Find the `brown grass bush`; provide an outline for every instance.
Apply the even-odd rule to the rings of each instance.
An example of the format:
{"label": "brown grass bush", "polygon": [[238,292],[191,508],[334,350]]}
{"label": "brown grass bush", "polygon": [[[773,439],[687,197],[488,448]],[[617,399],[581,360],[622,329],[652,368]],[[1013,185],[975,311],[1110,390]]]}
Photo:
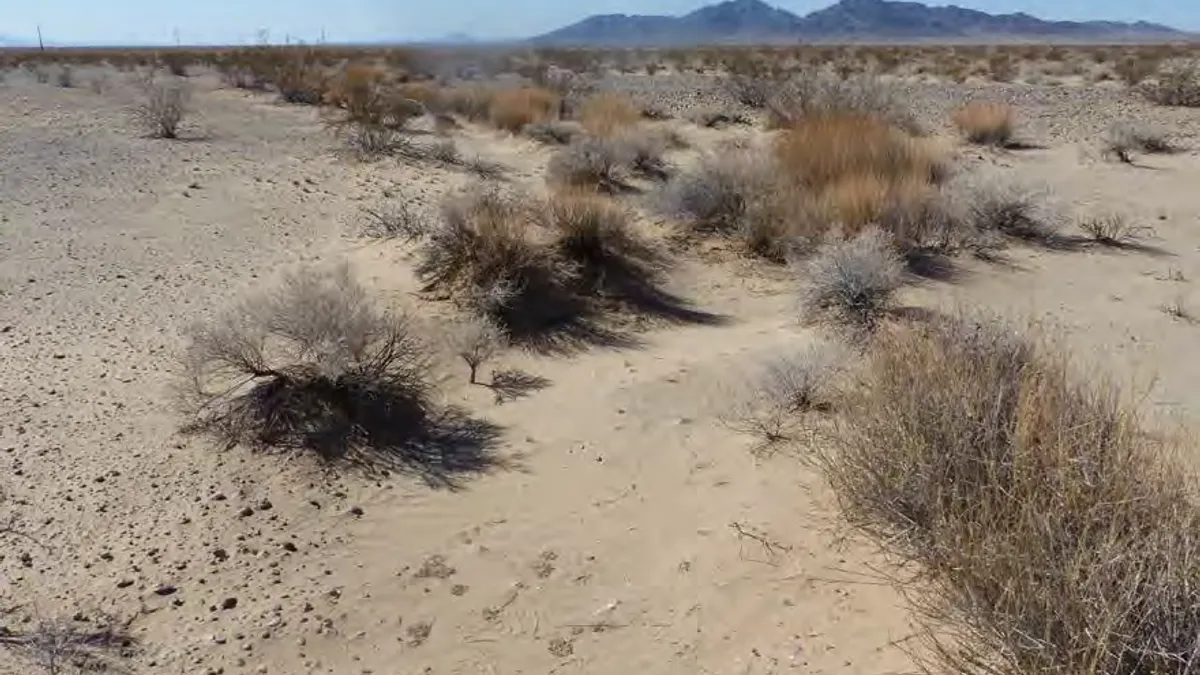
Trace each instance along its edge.
{"label": "brown grass bush", "polygon": [[177,79],[169,81],[147,80],[143,85],[144,100],[134,109],[134,117],[154,138],[176,139],[182,123],[188,114],[191,90],[186,82]]}
{"label": "brown grass bush", "polygon": [[591,134],[597,136],[610,136],[639,124],[642,119],[642,110],[627,96],[613,92],[603,92],[591,96],[583,101],[576,115],[583,127]]}
{"label": "brown grass bush", "polygon": [[860,113],[820,113],[803,116],[784,130],[776,141],[775,155],[781,171],[814,191],[819,191],[850,176],[871,175],[885,181],[897,182],[912,181],[934,183],[942,179],[946,172],[944,161],[925,140],[914,137],[880,118]]}
{"label": "brown grass bush", "polygon": [[1161,441],[1141,431],[1137,415],[1112,386],[1080,381],[1061,355],[997,321],[956,318],[881,336],[870,356],[865,383],[849,393],[832,445],[818,448],[818,463],[831,483],[846,520],[902,562],[912,563],[895,577],[924,627],[925,648],[916,651],[926,672],[1008,675],[1079,673],[1114,675],[1193,672],[1200,610],[1194,598],[1200,578],[1200,514],[1192,500],[1194,486],[1171,464]]}
{"label": "brown grass bush", "polygon": [[181,399],[192,418],[190,429],[210,433],[230,445],[241,444],[264,451],[311,452],[325,462],[361,461],[364,454],[395,451],[402,438],[416,438],[431,416],[428,351],[402,316],[389,316],[378,312],[344,265],[332,271],[307,270],[287,275],[279,289],[253,296],[213,320],[194,325],[185,357]]}
{"label": "brown grass bush", "polygon": [[489,103],[488,120],[495,127],[514,133],[520,132],[526,125],[554,120],[558,117],[559,97],[549,90],[529,87],[514,89],[504,89],[494,92]]}
{"label": "brown grass bush", "polygon": [[1012,142],[1016,121],[1015,110],[1007,104],[990,102],[975,101],[967,104],[953,114],[953,123],[968,142],[982,145],[1005,146]]}

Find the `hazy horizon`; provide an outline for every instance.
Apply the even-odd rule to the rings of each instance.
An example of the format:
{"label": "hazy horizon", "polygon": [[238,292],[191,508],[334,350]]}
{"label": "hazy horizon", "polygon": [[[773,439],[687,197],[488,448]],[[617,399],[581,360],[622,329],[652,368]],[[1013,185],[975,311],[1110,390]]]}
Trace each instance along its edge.
{"label": "hazy horizon", "polygon": [[[294,0],[282,14],[272,0],[240,0],[234,8],[225,2],[198,3],[175,0],[44,0],[7,10],[0,26],[0,39],[35,44],[38,25],[48,46],[110,45],[139,46],[256,44],[265,29],[270,43],[296,42],[318,43],[322,36],[330,43],[434,41],[456,33],[484,41],[526,38],[553,30],[595,14],[683,14],[717,0],[599,0],[580,5],[566,5],[548,0],[527,0],[519,6],[499,6],[489,0],[450,0],[417,8],[411,1],[345,0],[334,4],[325,0]],[[1145,21],[1164,24],[1183,30],[1200,31],[1200,6],[1189,8],[1175,0],[1144,0],[1135,7],[1116,0],[961,0],[957,2],[926,2],[930,5],[954,4],[995,14],[1023,12],[1048,20],[1083,20]],[[766,0],[771,4],[801,15],[832,4],[835,0]]]}

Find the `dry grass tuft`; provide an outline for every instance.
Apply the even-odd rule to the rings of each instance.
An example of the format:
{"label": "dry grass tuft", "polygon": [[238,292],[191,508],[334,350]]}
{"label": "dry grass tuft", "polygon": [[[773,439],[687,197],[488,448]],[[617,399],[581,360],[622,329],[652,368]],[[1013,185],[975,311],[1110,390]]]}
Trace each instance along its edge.
{"label": "dry grass tuft", "polygon": [[956,111],[953,117],[954,124],[967,141],[973,144],[990,145],[1001,147],[1009,145],[1012,141],[1016,123],[1015,110],[1007,104],[975,101]]}
{"label": "dry grass tuft", "polygon": [[883,119],[860,113],[830,114],[805,115],[783,131],[777,140],[775,154],[780,167],[789,177],[814,190],[819,191],[850,176],[872,175],[883,181],[937,183],[947,173],[944,161],[926,141],[912,136]]}
{"label": "dry grass tuft", "polygon": [[613,92],[602,92],[591,96],[583,101],[577,113],[577,118],[585,129],[592,135],[607,137],[635,126],[642,121],[642,110],[627,96]]}
{"label": "dry grass tuft", "polygon": [[557,118],[560,104],[560,97],[549,90],[532,87],[499,90],[493,93],[488,104],[488,120],[495,127],[517,134],[527,125],[551,121]]}
{"label": "dry grass tuft", "polygon": [[881,337],[871,352],[865,383],[851,393],[831,448],[818,449],[818,462],[833,488],[846,520],[903,562],[917,563],[896,578],[916,611],[928,649],[920,650],[926,672],[1014,675],[1033,673],[1100,673],[1108,675],[1192,672],[1200,614],[1194,591],[1200,581],[1200,513],[1192,502],[1193,486],[1165,459],[1162,444],[1140,430],[1137,415],[1108,384],[1084,385],[1074,378],[1064,358],[997,321],[954,319]]}

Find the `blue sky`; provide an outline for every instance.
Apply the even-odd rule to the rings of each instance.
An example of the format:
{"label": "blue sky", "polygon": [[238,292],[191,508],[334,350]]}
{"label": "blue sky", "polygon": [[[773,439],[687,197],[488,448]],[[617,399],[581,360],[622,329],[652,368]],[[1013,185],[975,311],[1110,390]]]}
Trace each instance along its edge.
{"label": "blue sky", "polygon": [[[287,35],[315,43],[323,27],[330,42],[436,38],[459,32],[486,38],[524,37],[556,28],[595,13],[646,13],[679,14],[709,3],[704,0],[593,0],[586,2],[564,2],[560,0],[85,0],[0,0],[0,36],[30,39],[40,23],[48,43],[123,44],[172,44],[176,27],[183,42],[193,44],[224,44],[253,43],[258,29],[268,29],[272,40],[282,42]],[[1200,2],[1189,0],[958,0],[957,4],[991,12],[1023,11],[1051,19],[1079,19],[1102,18],[1130,21],[1141,19],[1164,23],[1191,30],[1200,30]],[[772,3],[801,14],[831,4],[832,0],[778,0]]]}

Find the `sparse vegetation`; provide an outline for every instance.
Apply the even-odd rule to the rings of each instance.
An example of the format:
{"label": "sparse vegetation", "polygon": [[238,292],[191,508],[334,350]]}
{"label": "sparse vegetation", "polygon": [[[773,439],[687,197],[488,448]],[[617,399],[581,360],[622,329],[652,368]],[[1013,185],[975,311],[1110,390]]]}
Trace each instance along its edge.
{"label": "sparse vegetation", "polygon": [[737,401],[722,418],[723,424],[734,430],[754,436],[760,441],[762,449],[771,449],[784,442],[796,440],[796,433],[803,423],[803,415],[811,411],[828,411],[834,391],[834,381],[844,361],[844,354],[831,343],[819,342],[807,346],[798,352],[775,357],[767,361],[762,368],[744,383],[744,390],[730,395]]}
{"label": "sparse vegetation", "polygon": [[548,145],[566,145],[584,133],[583,128],[576,123],[568,121],[552,121],[529,124],[522,128],[521,133],[528,137]]}
{"label": "sparse vegetation", "polygon": [[1180,107],[1200,107],[1200,60],[1184,60],[1163,64],[1152,79],[1139,85],[1141,93],[1149,100],[1160,105]]}
{"label": "sparse vegetation", "polygon": [[585,136],[576,139],[553,155],[547,167],[547,178],[552,182],[574,187],[583,187],[608,192],[620,192],[625,186],[622,173],[633,163],[634,155],[629,145],[618,139],[607,137]]}
{"label": "sparse vegetation", "polygon": [[1133,163],[1134,153],[1163,154],[1174,152],[1175,148],[1165,133],[1147,126],[1131,122],[1123,122],[1110,126],[1102,142],[1102,154],[1107,158],[1116,159],[1123,163]]}
{"label": "sparse vegetation", "polygon": [[186,83],[180,80],[161,81],[149,80],[143,86],[144,100],[135,108],[134,113],[138,122],[147,129],[152,136],[157,138],[174,139],[178,138],[180,126],[189,112],[190,89]]}

